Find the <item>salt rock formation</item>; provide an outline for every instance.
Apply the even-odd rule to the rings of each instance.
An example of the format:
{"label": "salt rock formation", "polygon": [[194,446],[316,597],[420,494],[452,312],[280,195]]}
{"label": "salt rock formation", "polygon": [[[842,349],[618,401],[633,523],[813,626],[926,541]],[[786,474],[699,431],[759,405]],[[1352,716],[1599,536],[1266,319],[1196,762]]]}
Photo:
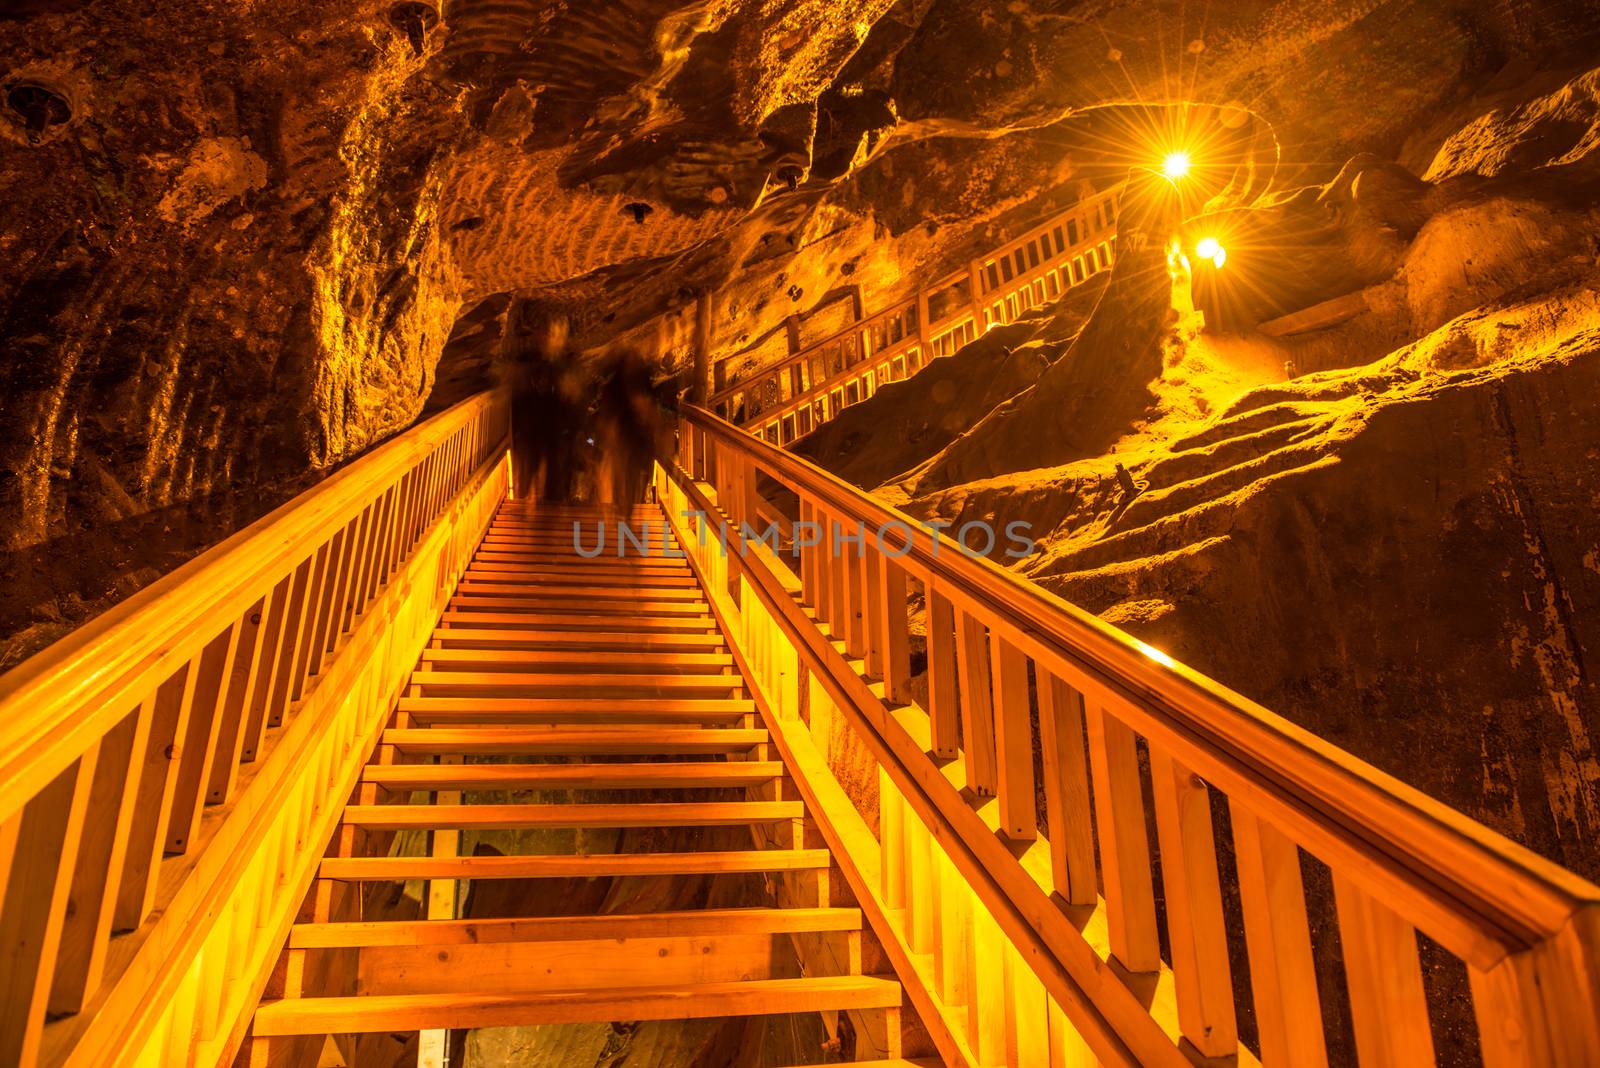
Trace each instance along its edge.
{"label": "salt rock formation", "polygon": [[[1257,285],[1225,330],[1173,309],[1159,338],[1146,338],[1128,377],[1145,399],[1102,447],[1078,442],[1075,419],[1104,395],[1060,391],[1048,405],[1035,400],[1095,333],[1093,318],[1033,386],[999,405],[948,448],[882,487],[923,517],[1028,521],[1043,534],[1039,553],[1019,565],[1032,578],[1429,793],[1579,872],[1600,875],[1599,691],[1586,662],[1600,613],[1599,412],[1592,399],[1600,371],[1600,157],[1593,149],[1594,100],[1580,123],[1569,108],[1542,129],[1514,117],[1557,115],[1549,101],[1582,99],[1594,71],[1537,75],[1532,103],[1508,103],[1463,125],[1483,153],[1477,166],[1460,156],[1466,131],[1440,137],[1451,175],[1423,184],[1365,160],[1338,180],[1237,214],[1257,232],[1227,264],[1267,272],[1278,247],[1305,248],[1303,215],[1328,216],[1317,240],[1323,250],[1381,250],[1320,272],[1296,271],[1271,302]],[[1130,316],[1115,276],[1094,315],[1120,325]],[[1512,169],[1496,162],[1518,154],[1484,132],[1493,129],[1545,153]],[[1112,469],[1126,466],[1140,491],[1126,494]],[[1079,459],[1039,468],[1053,447]],[[1361,187],[1374,171],[1383,176],[1381,196]]]}

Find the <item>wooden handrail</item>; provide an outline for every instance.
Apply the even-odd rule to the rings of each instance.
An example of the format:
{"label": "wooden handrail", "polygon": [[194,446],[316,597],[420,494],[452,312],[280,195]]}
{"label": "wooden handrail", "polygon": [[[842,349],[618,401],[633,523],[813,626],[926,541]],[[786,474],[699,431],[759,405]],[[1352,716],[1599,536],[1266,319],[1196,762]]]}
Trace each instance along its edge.
{"label": "wooden handrail", "polygon": [[[868,534],[865,552],[836,555],[826,545],[801,552],[802,599],[815,619],[883,686],[887,713],[855,689],[861,724],[875,724],[895,776],[927,795],[906,799],[935,840],[984,853],[990,844],[943,786],[939,755],[955,755],[977,795],[997,794],[994,830],[1015,842],[1046,841],[1035,825],[1033,755],[1044,751],[1052,875],[1045,889],[1072,903],[1094,904],[1097,854],[1111,956],[1133,973],[1169,967],[1155,953],[1157,926],[1134,745],[1142,738],[1150,754],[1177,993],[1176,1030],[1210,1056],[1234,1052],[1232,997],[1225,960],[1213,959],[1224,936],[1207,793],[1223,795],[1233,815],[1254,971],[1261,945],[1283,943],[1289,966],[1281,1004],[1257,1006],[1266,1046],[1281,1050],[1286,1027],[1301,1042],[1322,1041],[1314,981],[1305,991],[1310,955],[1296,848],[1318,859],[1334,876],[1360,1049],[1406,1054],[1398,1063],[1432,1063],[1413,929],[1425,933],[1467,964],[1488,1064],[1600,1064],[1599,888],[1566,871],[997,565],[820,469],[705,412],[690,408],[679,432],[685,467],[714,484],[718,507],[734,525],[761,515],[756,477],[763,474],[797,494],[801,520]],[[929,710],[911,703],[893,645],[904,642],[906,579],[921,583],[929,625]],[[1058,931],[1024,930],[998,913],[1000,925],[1059,954],[1073,949]],[[1068,735],[1083,743],[1085,726],[1093,771],[1073,767]],[[1013,883],[1007,908],[1050,919]],[[1092,787],[1096,801],[1096,824],[1066,803]],[[1062,987],[1052,964],[1029,959],[1054,997]],[[886,529],[887,552],[873,544],[873,532]],[[1048,726],[1049,737],[1035,737],[1029,718]],[[1121,1031],[1130,1046],[1149,1038]],[[1080,984],[1096,980],[1079,966]]]}
{"label": "wooden handrail", "polygon": [[363,758],[480,533],[509,489],[509,399],[494,391],[474,397],[394,438],[0,677],[0,1021],[0,1065],[214,1064],[231,1058],[279,943],[260,934],[291,923],[317,858]]}
{"label": "wooden handrail", "polygon": [[279,577],[331,531],[344,525],[371,501],[373,485],[387,486],[505,399],[486,392],[463,401],[408,432],[398,436],[68,634],[0,678],[0,822],[14,813],[28,797],[67,766],[82,748],[73,741],[100,735],[128,695],[146,688],[157,675],[194,655],[198,643],[213,637],[218,621],[232,618],[258,595],[265,577]]}
{"label": "wooden handrail", "polygon": [[[949,355],[984,329],[1012,321],[1020,311],[1057,296],[1080,281],[1067,273],[1069,264],[1105,244],[1107,261],[1099,267],[1109,267],[1111,223],[1099,224],[1102,205],[1115,202],[1119,188],[1094,195],[1041,222],[957,270],[921,288],[914,297],[883,308],[793,352],[777,363],[722,388],[708,401],[711,408],[724,409],[764,381],[778,386],[794,367],[807,367],[807,385],[801,392],[759,411],[745,410],[741,423],[764,427],[767,438],[783,445],[817,425],[836,417],[842,406],[827,399],[834,393],[854,384],[857,401],[871,395],[879,385],[915,374],[937,356]],[[870,331],[884,320],[898,318],[914,308],[918,312],[915,330],[878,351],[868,351]],[[855,361],[818,379],[809,373],[809,361],[834,347],[859,337]],[[964,281],[971,283],[969,304],[950,309],[935,321],[928,312],[932,296]],[[1064,246],[1059,238],[1052,244],[1049,235],[1081,217],[1085,228],[1078,240]],[[1034,249],[1024,269],[1012,273],[1012,256],[1027,248]],[[1004,265],[1005,278],[998,269],[991,281],[986,270],[990,264]],[[786,427],[783,420],[793,415],[805,426]],[[1097,273],[1091,259],[1087,275]],[[893,365],[902,356],[903,368]],[[1096,224],[1088,223],[1092,209]],[[943,343],[956,334],[953,344]]]}

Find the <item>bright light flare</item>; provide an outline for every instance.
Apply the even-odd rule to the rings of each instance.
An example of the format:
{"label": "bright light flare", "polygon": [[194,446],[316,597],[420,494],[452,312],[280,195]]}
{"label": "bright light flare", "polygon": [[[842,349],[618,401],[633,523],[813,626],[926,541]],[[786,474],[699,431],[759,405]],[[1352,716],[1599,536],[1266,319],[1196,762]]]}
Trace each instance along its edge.
{"label": "bright light flare", "polygon": [[1226,261],[1227,255],[1226,250],[1215,237],[1207,237],[1202,239],[1195,245],[1195,254],[1201,259],[1208,260],[1217,268],[1221,268]]}
{"label": "bright light flare", "polygon": [[1177,180],[1185,177],[1190,173],[1191,162],[1187,152],[1175,151],[1167,154],[1163,160],[1162,172],[1169,180]]}

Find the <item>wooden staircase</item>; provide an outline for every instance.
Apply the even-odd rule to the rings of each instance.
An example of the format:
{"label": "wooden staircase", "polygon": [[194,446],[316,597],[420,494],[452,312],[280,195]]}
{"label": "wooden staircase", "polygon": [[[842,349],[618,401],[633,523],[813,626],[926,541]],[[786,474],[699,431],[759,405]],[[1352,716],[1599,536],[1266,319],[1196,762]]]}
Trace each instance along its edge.
{"label": "wooden staircase", "polygon": [[[315,1063],[329,1036],[420,1032],[420,1064],[451,1064],[444,1037],[450,1030],[550,1024],[820,1013],[829,1026],[845,1018],[862,1062],[910,1065],[899,1059],[901,987],[896,979],[862,975],[861,912],[831,906],[828,850],[807,847],[807,812],[770,743],[695,576],[681,556],[662,556],[664,519],[656,505],[637,507],[625,521],[651,530],[651,556],[616,556],[615,515],[506,502],[468,567],[367,766],[285,948],[283,996],[262,1001],[253,1022],[252,1063]],[[697,877],[748,879],[764,906],[564,915],[483,915],[467,890],[502,881]],[[523,832],[496,844],[569,831],[580,852],[483,856],[463,847],[463,833]],[[614,838],[641,848],[618,852],[583,852],[585,836],[607,829],[657,829]],[[580,522],[586,549],[603,519],[608,528],[605,555],[588,559],[575,550],[572,524]],[[406,882],[423,889],[412,916],[379,909]],[[547,893],[495,894],[498,905],[560,898],[560,885],[546,885]],[[692,848],[704,837],[743,848]]]}

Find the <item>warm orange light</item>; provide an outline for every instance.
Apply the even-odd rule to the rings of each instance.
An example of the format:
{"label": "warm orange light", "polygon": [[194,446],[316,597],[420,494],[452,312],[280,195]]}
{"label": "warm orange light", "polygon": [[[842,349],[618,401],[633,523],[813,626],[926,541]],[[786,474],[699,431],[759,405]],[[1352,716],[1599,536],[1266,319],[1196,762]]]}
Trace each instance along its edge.
{"label": "warm orange light", "polygon": [[1187,152],[1175,151],[1166,155],[1163,161],[1162,172],[1168,179],[1177,180],[1187,176],[1190,170],[1191,162]]}
{"label": "warm orange light", "polygon": [[1217,268],[1221,268],[1225,263],[1227,256],[1226,250],[1215,237],[1207,237],[1200,240],[1195,247],[1195,252],[1198,257],[1209,261]]}

